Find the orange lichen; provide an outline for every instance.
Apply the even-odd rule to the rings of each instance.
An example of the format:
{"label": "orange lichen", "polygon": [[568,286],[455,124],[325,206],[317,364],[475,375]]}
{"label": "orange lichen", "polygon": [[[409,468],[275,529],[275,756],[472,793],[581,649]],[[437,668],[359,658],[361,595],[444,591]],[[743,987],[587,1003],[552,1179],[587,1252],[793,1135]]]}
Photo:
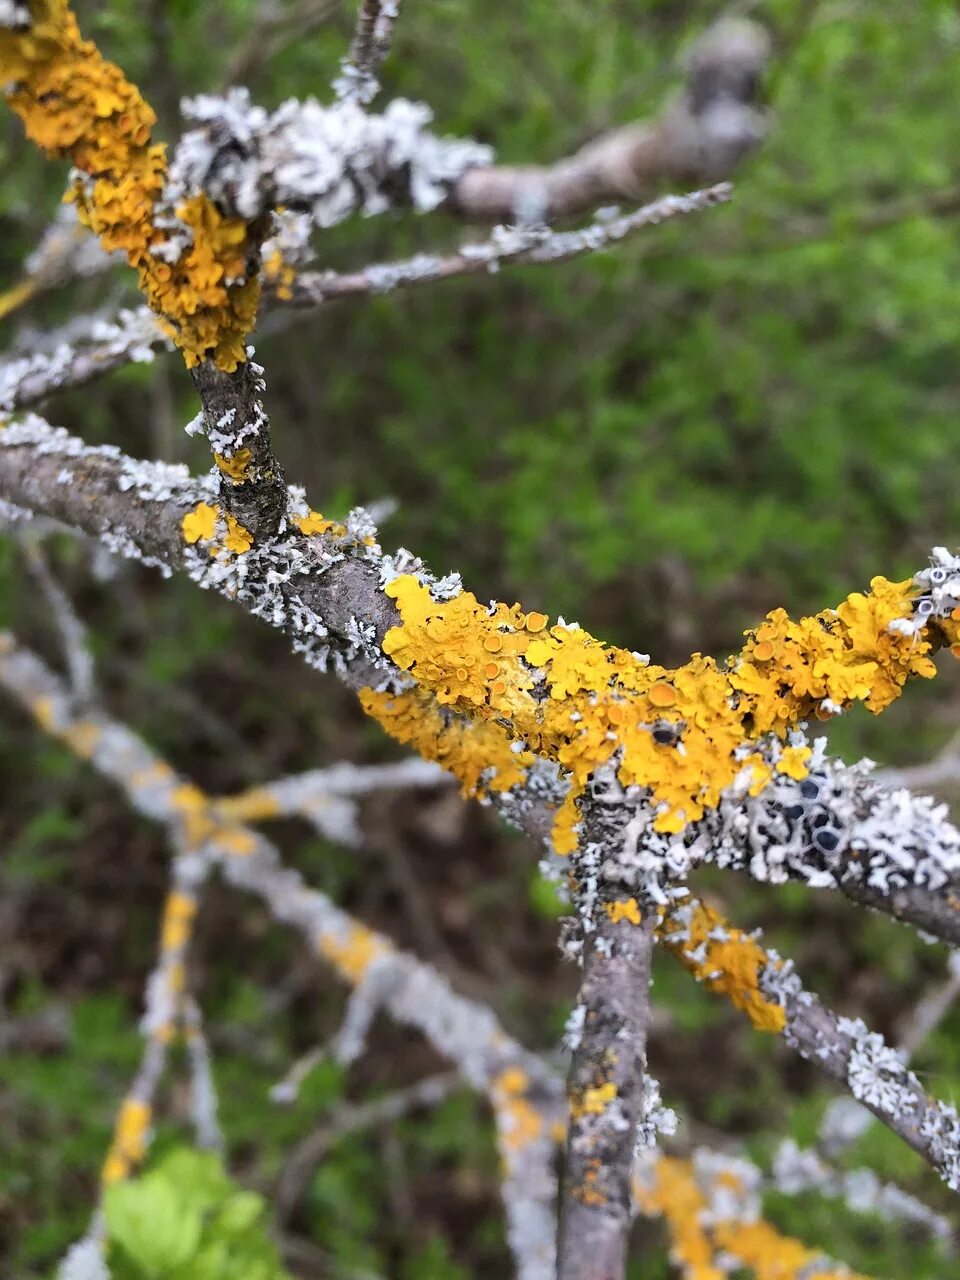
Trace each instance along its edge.
{"label": "orange lichen", "polygon": [[66,0],[33,0],[31,28],[23,32],[0,29],[0,83],[8,85],[7,102],[22,119],[28,136],[50,155],[68,157],[88,181],[78,180],[70,194],[82,221],[98,236],[106,251],[122,251],[138,273],[140,287],[153,311],[166,321],[189,367],[209,357],[223,370],[232,371],[245,359],[245,337],[254,324],[260,285],[247,260],[255,257],[243,220],[224,217],[204,194],[184,202],[175,212],[192,236],[192,245],[171,264],[154,253],[169,242],[170,232],[154,224],[167,173],[165,147],[150,142],[156,115],[117,66],[104,59],[92,42],[83,39]]}
{"label": "orange lichen", "polygon": [[152,1111],[149,1104],[136,1098],[126,1098],[122,1104],[116,1122],[113,1139],[101,1172],[101,1180],[104,1185],[110,1185],[126,1177],[136,1165],[141,1162],[146,1152],[147,1140]]}
{"label": "orange lichen", "polygon": [[227,528],[223,546],[228,550],[238,555],[245,554],[253,545],[253,535],[229,513],[226,517]]}
{"label": "orange lichen", "polygon": [[265,787],[255,787],[238,795],[219,799],[214,802],[215,812],[225,818],[239,822],[253,822],[276,816],[280,811],[278,801],[274,793]]}
{"label": "orange lichen", "polygon": [[[890,704],[910,675],[933,676],[928,639],[888,630],[890,622],[910,615],[913,585],[874,578],[870,595],[854,594],[836,609],[794,623],[783,610],[774,610],[724,667],[698,654],[675,672],[650,663],[633,653],[602,644],[580,628],[566,625],[541,626],[541,615],[525,615],[519,605],[481,605],[469,591],[439,602],[415,576],[402,574],[385,588],[397,604],[402,623],[387,632],[382,649],[438,703],[479,722],[496,722],[508,740],[562,765],[571,779],[569,798],[557,818],[560,850],[570,849],[578,816],[576,803],[592,773],[619,751],[619,781],[651,788],[658,830],[677,833],[712,807],[744,766],[738,752],[746,741],[772,731],[782,738],[798,722],[815,715],[824,699],[839,707],[861,700],[874,712]],[[805,777],[805,747],[786,747],[776,768],[794,778]],[[661,720],[677,726],[683,749],[655,739],[651,729]],[[429,731],[408,731],[405,739],[430,752]]]}
{"label": "orange lichen", "polygon": [[364,926],[352,922],[343,937],[324,931],[317,939],[317,949],[351,985],[356,985],[362,981],[370,966],[380,957],[388,953],[390,948],[386,940]]}
{"label": "orange lichen", "polygon": [[737,1009],[745,1012],[756,1029],[774,1033],[782,1032],[786,1024],[786,1013],[782,1006],[764,995],[759,986],[760,975],[771,962],[771,958],[763,947],[748,935],[728,924],[720,913],[703,903],[696,903],[691,909],[689,921],[683,922],[667,914],[658,928],[658,936],[690,972],[711,991],[725,995]]}

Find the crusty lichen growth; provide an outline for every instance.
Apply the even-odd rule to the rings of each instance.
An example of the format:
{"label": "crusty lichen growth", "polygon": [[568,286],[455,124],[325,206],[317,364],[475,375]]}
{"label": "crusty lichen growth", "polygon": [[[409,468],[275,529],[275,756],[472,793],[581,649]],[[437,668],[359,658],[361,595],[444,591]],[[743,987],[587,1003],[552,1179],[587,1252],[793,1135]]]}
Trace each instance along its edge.
{"label": "crusty lichen growth", "polygon": [[756,1029],[774,1033],[782,1032],[786,1024],[786,1013],[782,1005],[766,996],[761,988],[761,975],[774,962],[764,946],[744,932],[729,925],[721,914],[705,904],[698,902],[680,916],[667,914],[658,928],[658,936],[693,975],[711,991],[726,996],[734,1007],[745,1012]]}
{"label": "crusty lichen growth", "polygon": [[[869,594],[853,593],[837,608],[793,622],[782,608],[772,611],[756,630],[748,632],[744,649],[724,665],[697,653],[677,671],[661,667],[634,653],[603,644],[581,628],[503,604],[482,605],[469,591],[439,602],[415,576],[406,573],[389,582],[385,592],[395,600],[403,622],[384,637],[383,651],[440,705],[480,722],[501,726],[505,740],[560,764],[570,777],[571,791],[558,819],[554,842],[561,852],[575,848],[576,804],[591,774],[616,755],[619,782],[651,789],[658,831],[679,832],[719,802],[720,795],[747,766],[754,790],[762,787],[770,773],[758,755],[743,761],[742,746],[771,731],[782,738],[800,721],[833,713],[858,700],[877,713],[895,699],[909,676],[932,676],[931,645],[925,636],[889,630],[891,621],[910,617],[915,586],[875,577]],[[787,747],[775,768],[796,778],[805,776],[805,747]],[[428,726],[414,730],[400,718],[403,738],[431,757]],[[410,716],[416,713],[415,695],[405,695]],[[443,732],[443,718],[434,714],[432,723]],[[380,712],[385,704],[373,700],[368,708]]]}
{"label": "crusty lichen growth", "polygon": [[32,0],[32,25],[25,32],[0,28],[0,83],[7,85],[6,100],[23,121],[28,136],[51,156],[68,157],[87,180],[78,180],[71,193],[81,217],[108,251],[121,250],[135,269],[149,305],[168,325],[190,368],[208,358],[230,372],[246,359],[244,341],[255,320],[260,284],[249,268],[250,244],[243,220],[224,217],[204,194],[189,198],[174,210],[182,232],[185,227],[193,241],[181,252],[172,251],[170,230],[154,222],[167,174],[165,147],[150,140],[156,115],[118,67],[103,58],[93,43],[83,39],[66,0]]}
{"label": "crusty lichen growth", "polygon": [[715,1225],[712,1232],[717,1249],[733,1256],[758,1280],[804,1280],[811,1276],[819,1280],[868,1280],[861,1274],[827,1262],[821,1250],[809,1248],[797,1239],[785,1236],[769,1223],[760,1220],[752,1222],[736,1221],[720,1222]]}

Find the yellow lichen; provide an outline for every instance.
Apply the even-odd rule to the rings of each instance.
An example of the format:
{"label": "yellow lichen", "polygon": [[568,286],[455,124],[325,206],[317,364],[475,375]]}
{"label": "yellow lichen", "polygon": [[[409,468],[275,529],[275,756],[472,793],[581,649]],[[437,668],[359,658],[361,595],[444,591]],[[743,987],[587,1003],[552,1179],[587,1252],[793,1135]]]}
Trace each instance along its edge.
{"label": "yellow lichen", "polygon": [[208,549],[212,557],[224,549],[238,555],[247,553],[253,545],[253,536],[232,514],[226,514],[224,524],[219,527],[223,542],[215,541],[218,530],[218,523],[222,514],[219,506],[201,502],[182,517],[181,524],[184,540],[191,545],[201,541],[211,543]]}
{"label": "yellow lichen", "polygon": [[177,891],[170,891],[166,900],[161,930],[161,950],[166,951],[177,950],[185,945],[190,935],[191,927],[197,911],[197,902],[192,898]]}
{"label": "yellow lichen", "polygon": [[[402,624],[387,631],[382,648],[435,702],[479,723],[496,723],[506,739],[560,764],[571,778],[571,793],[557,816],[557,840],[561,851],[571,848],[579,815],[576,805],[590,775],[618,751],[620,782],[651,788],[658,830],[677,833],[712,807],[744,766],[738,750],[749,740],[771,731],[782,738],[795,724],[816,714],[824,700],[843,707],[858,699],[877,712],[896,697],[909,675],[933,676],[928,639],[889,631],[889,622],[910,615],[913,585],[874,578],[870,595],[854,593],[838,608],[794,623],[782,609],[773,611],[725,667],[698,653],[675,672],[649,663],[630,652],[602,644],[580,628],[561,624],[547,627],[541,614],[525,614],[519,605],[481,605],[469,591],[439,602],[416,577],[402,574],[385,589],[396,601]],[[806,748],[785,747],[776,768],[794,778],[806,776]],[[432,757],[428,729],[414,730],[399,716],[404,738]],[[659,720],[676,726],[684,749],[655,739],[652,730]],[[752,758],[754,790],[769,778],[761,759]],[[372,701],[368,709],[381,713],[385,703]],[[434,712],[431,723],[444,727],[446,723]]]}
{"label": "yellow lichen", "polygon": [[245,554],[253,545],[253,535],[229,513],[226,517],[227,530],[224,539],[224,545],[226,549],[240,555]]}
{"label": "yellow lichen", "polygon": [[136,1098],[126,1098],[122,1104],[116,1122],[113,1139],[101,1173],[101,1179],[104,1185],[109,1185],[126,1177],[134,1166],[141,1162],[146,1152],[147,1140],[152,1111],[149,1104]]}
{"label": "yellow lichen", "polygon": [[272,287],[278,299],[288,301],[293,297],[292,286],[296,273],[294,268],[284,260],[280,249],[275,249],[264,259],[262,271],[265,282]]}
{"label": "yellow lichen", "polygon": [[346,527],[339,523],[325,518],[321,513],[312,510],[305,516],[294,516],[292,522],[304,536],[320,535],[326,533],[332,533],[336,536],[343,537],[346,533]]}
{"label": "yellow lichen", "polygon": [[507,731],[494,722],[471,721],[444,713],[433,698],[417,689],[395,695],[364,688],[359,695],[365,711],[379,722],[397,741],[413,747],[423,758],[437,762],[459,780],[465,794],[472,795],[505,791],[522,782],[534,756],[527,750],[515,751]]}
{"label": "yellow lichen", "polygon": [[217,813],[233,821],[244,822],[258,821],[275,816],[279,813],[279,804],[275,794],[265,787],[255,787],[238,795],[216,800],[215,805]]}
{"label": "yellow lichen", "polygon": [[170,232],[155,225],[156,210],[167,174],[165,148],[150,142],[156,115],[118,67],[103,58],[93,43],[83,39],[66,0],[33,0],[31,28],[23,32],[0,29],[0,83],[8,85],[6,100],[23,121],[28,136],[50,155],[69,158],[86,180],[78,180],[70,194],[81,218],[108,251],[122,251],[138,274],[140,287],[153,311],[166,321],[189,367],[209,357],[223,370],[232,371],[245,359],[245,337],[254,324],[260,283],[250,271],[248,259],[255,257],[243,220],[224,217],[204,194],[190,199],[175,211],[193,235],[190,247],[172,265],[154,253],[169,242]]}
{"label": "yellow lichen", "polygon": [[252,457],[251,450],[242,447],[229,457],[214,452],[214,460],[221,473],[236,483],[241,483],[247,478],[248,470]]}
{"label": "yellow lichen", "polygon": [[544,1119],[526,1096],[530,1082],[526,1073],[520,1068],[510,1066],[493,1079],[491,1090],[491,1096],[498,1114],[501,1140],[508,1156],[519,1151],[540,1137],[544,1131]]}
{"label": "yellow lichen", "polygon": [[641,925],[641,916],[636,899],[631,898],[607,903],[605,908],[610,919],[614,923],[625,919],[635,925]]}
{"label": "yellow lichen", "polygon": [[216,522],[220,508],[201,501],[195,508],[182,517],[181,525],[184,538],[187,543],[194,544],[201,540],[209,540],[214,537]]}
{"label": "yellow lichen", "polygon": [[748,935],[729,925],[717,910],[698,902],[692,909],[689,921],[682,923],[668,914],[658,927],[658,936],[690,972],[711,991],[725,995],[738,1010],[744,1011],[758,1030],[775,1033],[782,1032],[786,1024],[786,1013],[780,1004],[767,998],[760,989],[759,978],[771,959],[765,949]]}
{"label": "yellow lichen", "polygon": [[671,1240],[670,1258],[681,1267],[686,1280],[725,1280],[726,1273],[714,1264],[714,1248],[702,1220],[706,1206],[706,1199],[697,1184],[689,1161],[662,1156],[657,1161],[653,1171],[653,1186],[638,1185],[634,1189],[639,1208],[647,1215],[665,1217]]}
{"label": "yellow lichen", "polygon": [[317,939],[318,950],[340,973],[351,985],[357,985],[365,976],[371,964],[381,956],[388,953],[389,947],[385,940],[364,926],[356,923],[351,923],[344,936],[324,931]]}
{"label": "yellow lichen", "polygon": [[572,1117],[579,1118],[586,1114],[602,1114],[617,1096],[617,1085],[613,1082],[609,1081],[600,1085],[588,1088],[571,1098],[570,1111]]}
{"label": "yellow lichen", "polygon": [[868,1280],[862,1274],[853,1272],[845,1267],[830,1267],[824,1264],[822,1250],[811,1249],[796,1239],[784,1235],[769,1223],[759,1220],[754,1222],[732,1221],[716,1223],[712,1230],[715,1246],[720,1250],[731,1255],[751,1271],[756,1280],[802,1280],[813,1266],[817,1280]]}

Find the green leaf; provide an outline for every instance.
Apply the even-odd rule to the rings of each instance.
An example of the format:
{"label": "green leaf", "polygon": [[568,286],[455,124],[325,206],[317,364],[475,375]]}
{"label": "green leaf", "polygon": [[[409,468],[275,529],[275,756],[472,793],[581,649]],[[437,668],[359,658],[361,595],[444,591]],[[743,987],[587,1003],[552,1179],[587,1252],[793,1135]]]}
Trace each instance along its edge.
{"label": "green leaf", "polygon": [[190,1260],[196,1253],[200,1243],[202,1221],[200,1211],[174,1189],[160,1173],[154,1172],[134,1181],[118,1183],[106,1191],[105,1206],[109,1242],[117,1245],[147,1277],[159,1277]]}

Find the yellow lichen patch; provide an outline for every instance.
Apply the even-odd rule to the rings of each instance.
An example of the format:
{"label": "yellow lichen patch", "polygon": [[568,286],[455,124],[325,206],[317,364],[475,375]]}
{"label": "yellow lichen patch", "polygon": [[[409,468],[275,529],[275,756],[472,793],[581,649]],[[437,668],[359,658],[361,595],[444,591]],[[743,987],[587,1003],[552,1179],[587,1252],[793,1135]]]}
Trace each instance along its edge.
{"label": "yellow lichen patch", "polygon": [[692,908],[689,922],[683,923],[668,915],[658,927],[658,936],[690,972],[711,991],[725,995],[738,1010],[744,1011],[757,1029],[774,1033],[782,1032],[787,1022],[783,1007],[763,995],[759,983],[760,976],[771,960],[767,952],[759,943],[738,929],[731,927],[717,911],[702,903],[698,903]]}
{"label": "yellow lichen patch", "polygon": [[197,911],[197,902],[192,898],[177,891],[171,891],[167,897],[165,905],[161,930],[161,948],[165,951],[177,950],[185,945],[190,935],[191,927]]}
{"label": "yellow lichen patch", "polygon": [[820,1264],[814,1267],[817,1280],[868,1280],[864,1275],[839,1267],[831,1268],[823,1262],[823,1251],[811,1249],[796,1239],[783,1235],[769,1223],[760,1220],[753,1222],[718,1222],[713,1228],[714,1241],[717,1248],[732,1255],[744,1266],[750,1269],[756,1280],[800,1280],[810,1272],[811,1265]]}
{"label": "yellow lichen patch", "polygon": [[572,1195],[585,1205],[597,1207],[606,1203],[606,1197],[597,1185],[599,1181],[601,1169],[600,1161],[596,1159],[587,1160],[582,1185],[572,1187]]}
{"label": "yellow lichen patch", "polygon": [[[225,550],[241,556],[253,547],[253,535],[231,514],[226,514],[224,523],[220,523],[222,516],[219,506],[201,502],[182,517],[181,526],[185,541],[191,545],[201,541],[209,543],[208,550],[212,557]],[[217,540],[218,524],[222,542]]]}
{"label": "yellow lichen patch", "polygon": [[724,1280],[726,1273],[714,1264],[714,1247],[700,1218],[706,1207],[705,1197],[697,1185],[690,1161],[660,1156],[653,1170],[651,1187],[640,1183],[635,1185],[636,1200],[641,1211],[650,1216],[664,1216],[669,1229],[671,1242],[670,1258],[682,1268],[685,1280]]}
{"label": "yellow lichen patch", "polygon": [[[738,752],[745,742],[771,731],[783,739],[790,728],[816,714],[825,699],[841,708],[858,699],[877,712],[897,696],[907,677],[934,675],[928,639],[889,631],[889,622],[911,615],[912,584],[873,579],[871,595],[853,594],[837,609],[795,622],[778,609],[749,637],[743,651],[724,666],[698,654],[675,672],[649,663],[631,652],[604,645],[576,626],[544,626],[536,614],[533,633],[519,605],[481,605],[469,591],[439,602],[415,576],[403,575],[389,583],[385,592],[396,601],[402,624],[387,631],[382,649],[438,703],[481,722],[495,721],[508,739],[560,764],[571,778],[571,794],[557,816],[559,848],[568,850],[574,842],[578,800],[591,774],[619,751],[619,781],[651,788],[658,830],[677,833],[712,807],[744,766]],[[787,748],[782,753],[779,769],[795,779],[806,775],[804,748]],[[682,748],[655,739],[652,729],[660,722],[676,725]],[[429,747],[428,734],[407,731],[407,740]],[[753,779],[756,788],[766,781],[761,770]]]}
{"label": "yellow lichen patch", "polygon": [[292,522],[305,536],[319,535],[332,532],[335,536],[342,537],[346,534],[345,526],[337,522],[325,518],[321,513],[312,510],[305,516],[294,516]]}
{"label": "yellow lichen patch", "polygon": [[45,696],[35,699],[31,704],[30,709],[39,726],[49,732],[56,732],[56,715],[53,699]]}
{"label": "yellow lichen patch", "polygon": [[201,540],[207,541],[214,537],[219,508],[204,502],[199,502],[196,507],[182,517],[181,525],[184,538],[187,543],[194,544]]}
{"label": "yellow lichen patch", "polygon": [[360,924],[351,923],[344,936],[326,932],[322,933],[317,940],[318,950],[340,973],[352,985],[358,984],[364,977],[371,964],[390,950],[389,944],[381,937]]}
{"label": "yellow lichen patch", "polygon": [[240,556],[250,550],[253,545],[253,535],[229,513],[226,518],[227,529],[223,544],[226,549]]}
{"label": "yellow lichen patch", "polygon": [[544,1119],[526,1096],[530,1081],[523,1070],[514,1067],[505,1069],[492,1083],[491,1096],[498,1115],[500,1136],[507,1154],[519,1151],[540,1137],[544,1131]]}
{"label": "yellow lichen patch", "polygon": [[169,242],[170,232],[155,225],[155,213],[168,171],[164,147],[150,143],[155,114],[120,69],[103,58],[92,42],[84,40],[65,0],[33,0],[31,28],[23,32],[0,29],[0,83],[8,85],[7,101],[22,119],[28,136],[50,155],[69,158],[83,176],[70,192],[81,218],[108,251],[122,251],[138,273],[140,286],[154,312],[168,322],[189,366],[211,357],[221,369],[232,371],[246,358],[244,340],[254,323],[260,283],[247,275],[251,248],[243,220],[225,218],[203,194],[177,209],[178,218],[189,227],[193,243],[173,264],[153,252]]}
{"label": "yellow lichen patch", "polygon": [[585,1089],[578,1095],[571,1097],[570,1104],[570,1113],[573,1118],[579,1118],[587,1114],[602,1114],[617,1096],[617,1085],[612,1082],[606,1082],[601,1085]]}
{"label": "yellow lichen patch", "polygon": [[607,903],[605,908],[610,919],[614,923],[625,919],[635,925],[641,925],[641,915],[635,898]]}
{"label": "yellow lichen patch", "polygon": [[214,802],[215,811],[220,816],[236,822],[248,822],[257,821],[276,816],[279,812],[279,805],[275,794],[266,787],[254,787],[236,796],[221,798]]}
{"label": "yellow lichen patch", "polygon": [[102,736],[102,729],[96,723],[85,721],[80,721],[62,732],[60,736],[76,755],[83,759],[89,759],[93,754]]}
{"label": "yellow lichen patch", "polygon": [[278,299],[287,301],[293,297],[292,286],[296,274],[294,268],[285,261],[279,249],[275,249],[264,259],[262,271],[266,283],[272,287]]}
{"label": "yellow lichen patch", "polygon": [[214,453],[214,460],[221,473],[236,483],[242,483],[247,477],[248,470],[252,457],[251,451],[246,448],[241,448],[229,458],[219,453]]}
{"label": "yellow lichen patch", "polygon": [[34,297],[38,287],[36,282],[32,280],[25,280],[0,294],[0,320]]}
{"label": "yellow lichen patch", "polygon": [[113,1139],[101,1173],[101,1179],[104,1185],[109,1185],[126,1177],[134,1167],[141,1162],[146,1152],[148,1132],[152,1113],[148,1103],[134,1098],[126,1098],[122,1104],[117,1118]]}
{"label": "yellow lichen patch", "polygon": [[256,850],[257,844],[254,835],[240,826],[215,824],[211,837],[225,853],[237,857],[246,857],[252,855]]}
{"label": "yellow lichen patch", "polygon": [[383,726],[397,741],[413,747],[423,758],[437,762],[459,780],[465,794],[473,795],[505,791],[525,780],[527,768],[533,763],[533,755],[527,750],[515,751],[509,734],[500,726],[492,722],[472,721],[443,712],[432,697],[418,690],[410,690],[396,695],[365,689],[359,694],[363,709]]}

